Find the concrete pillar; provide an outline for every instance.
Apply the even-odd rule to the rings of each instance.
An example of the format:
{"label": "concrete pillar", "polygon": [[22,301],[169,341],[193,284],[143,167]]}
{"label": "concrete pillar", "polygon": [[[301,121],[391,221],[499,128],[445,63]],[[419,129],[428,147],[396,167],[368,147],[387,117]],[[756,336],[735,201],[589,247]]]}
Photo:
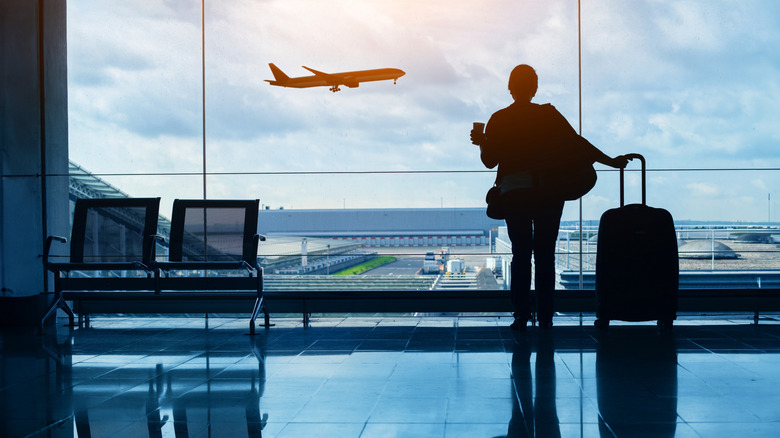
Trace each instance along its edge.
{"label": "concrete pillar", "polygon": [[[66,0],[1,0],[0,8],[0,324],[37,324],[51,299],[52,280],[44,271],[41,256],[46,235],[54,234],[69,237],[68,178]],[[65,254],[64,248],[58,248],[58,254]]]}

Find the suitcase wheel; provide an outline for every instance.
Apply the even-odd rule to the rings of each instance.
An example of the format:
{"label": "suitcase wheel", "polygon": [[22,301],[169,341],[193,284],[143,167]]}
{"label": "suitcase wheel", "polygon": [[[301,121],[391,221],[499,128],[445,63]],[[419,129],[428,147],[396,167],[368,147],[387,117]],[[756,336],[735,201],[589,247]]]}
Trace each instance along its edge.
{"label": "suitcase wheel", "polygon": [[609,319],[599,318],[597,318],[594,322],[594,326],[597,328],[601,330],[607,330],[609,326]]}

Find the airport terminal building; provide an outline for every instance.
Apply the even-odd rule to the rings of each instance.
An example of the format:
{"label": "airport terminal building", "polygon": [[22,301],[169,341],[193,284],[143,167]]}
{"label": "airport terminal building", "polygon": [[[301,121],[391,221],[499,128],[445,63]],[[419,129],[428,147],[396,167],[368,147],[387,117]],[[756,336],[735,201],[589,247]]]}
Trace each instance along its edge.
{"label": "airport terminal building", "polygon": [[361,244],[367,247],[409,247],[489,245],[497,230],[505,222],[488,218],[483,208],[401,208],[399,209],[345,209],[339,210],[295,209],[261,210],[259,216],[259,233],[269,236],[294,236],[338,239],[345,242]]}

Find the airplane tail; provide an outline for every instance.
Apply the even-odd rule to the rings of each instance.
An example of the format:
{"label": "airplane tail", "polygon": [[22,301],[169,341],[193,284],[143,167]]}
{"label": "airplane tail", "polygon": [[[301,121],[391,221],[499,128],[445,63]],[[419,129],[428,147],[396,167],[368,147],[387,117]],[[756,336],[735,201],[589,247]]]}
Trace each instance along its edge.
{"label": "airplane tail", "polygon": [[287,81],[290,79],[284,72],[272,63],[268,63],[271,70],[276,81],[282,82]]}

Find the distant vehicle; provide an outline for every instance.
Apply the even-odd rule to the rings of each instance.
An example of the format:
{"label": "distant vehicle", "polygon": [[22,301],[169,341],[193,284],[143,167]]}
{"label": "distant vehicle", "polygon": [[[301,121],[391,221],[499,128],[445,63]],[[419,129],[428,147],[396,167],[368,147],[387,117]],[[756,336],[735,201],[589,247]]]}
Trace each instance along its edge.
{"label": "distant vehicle", "polygon": [[446,267],[446,274],[461,275],[465,274],[466,267],[465,265],[465,261],[461,259],[452,259],[447,262]]}
{"label": "distant vehicle", "polygon": [[486,261],[486,267],[492,271],[495,274],[501,273],[502,270],[501,261],[500,257],[488,257]]}
{"label": "distant vehicle", "polygon": [[422,273],[425,274],[436,274],[440,273],[440,267],[438,264],[427,261],[425,261],[425,262],[422,269]]}
{"label": "distant vehicle", "polygon": [[444,265],[446,265],[449,259],[450,253],[450,248],[448,247],[442,247],[441,251],[440,249],[440,254],[441,260]]}
{"label": "distant vehicle", "polygon": [[440,265],[436,262],[434,254],[432,252],[428,252],[425,257],[423,264],[422,273],[425,274],[438,274],[440,271]]}
{"label": "distant vehicle", "polygon": [[268,64],[274,76],[275,80],[265,80],[272,85],[284,87],[297,88],[305,88],[321,86],[330,86],[329,90],[333,92],[340,91],[340,86],[343,85],[352,88],[358,87],[361,82],[388,80],[392,79],[395,85],[398,78],[406,74],[404,71],[394,68],[387,68],[366,70],[337,73],[327,73],[319,71],[303,66],[303,68],[315,74],[311,76],[296,77],[292,78],[288,76],[280,69],[272,63]]}

